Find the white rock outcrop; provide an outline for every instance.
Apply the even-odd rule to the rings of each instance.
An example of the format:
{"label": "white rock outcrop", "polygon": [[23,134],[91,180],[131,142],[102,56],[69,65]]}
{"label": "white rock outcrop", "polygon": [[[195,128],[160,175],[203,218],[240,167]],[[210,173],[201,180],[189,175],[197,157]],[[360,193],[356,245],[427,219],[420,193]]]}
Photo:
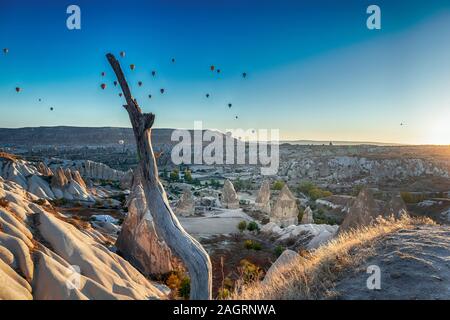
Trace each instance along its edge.
{"label": "white rock outcrop", "polygon": [[280,226],[285,227],[298,224],[298,216],[299,212],[295,197],[293,195],[285,183],[272,209],[270,216],[270,222],[273,222]]}
{"label": "white rock outcrop", "polygon": [[14,161],[0,158],[0,176],[6,180],[15,182],[27,191],[39,198],[49,200],[62,199],[93,202],[96,201],[89,192],[83,180],[78,172],[67,169],[65,171],[61,168],[55,169],[55,172],[52,171],[42,163],[39,163],[37,167],[32,163],[22,160],[16,160]]}
{"label": "white rock outcrop", "polygon": [[257,197],[255,201],[255,205],[256,209],[264,213],[269,214],[270,214],[271,210],[270,197],[271,193],[270,192],[270,182],[266,179],[262,184],[257,195]]}
{"label": "white rock outcrop", "polygon": [[3,199],[0,206],[0,299],[125,299],[166,299],[167,295],[145,277],[127,261],[111,251],[103,244],[106,240],[100,233],[89,227],[79,227],[69,223],[70,219],[57,213],[54,209],[34,203],[38,198],[25,190],[15,182],[6,180],[0,177],[0,198]]}
{"label": "white rock outcrop", "polygon": [[261,232],[273,238],[275,242],[282,244],[288,242],[298,242],[298,246],[306,247],[308,249],[315,249],[324,244],[334,237],[337,233],[338,229],[337,225],[334,226],[322,224],[311,224],[291,225],[281,229],[276,223],[270,222],[261,228]]}
{"label": "white rock outcrop", "polygon": [[234,186],[231,181],[227,179],[224,183],[222,194],[222,205],[224,208],[231,209],[235,209],[239,208],[239,199],[234,187]]}
{"label": "white rock outcrop", "polygon": [[301,224],[314,224],[313,212],[312,211],[310,207],[309,206],[304,210],[303,214]]}
{"label": "white rock outcrop", "polygon": [[186,189],[183,193],[179,200],[177,202],[175,206],[174,211],[177,215],[186,216],[194,216],[195,214],[195,203],[193,195],[191,190],[190,189]]}

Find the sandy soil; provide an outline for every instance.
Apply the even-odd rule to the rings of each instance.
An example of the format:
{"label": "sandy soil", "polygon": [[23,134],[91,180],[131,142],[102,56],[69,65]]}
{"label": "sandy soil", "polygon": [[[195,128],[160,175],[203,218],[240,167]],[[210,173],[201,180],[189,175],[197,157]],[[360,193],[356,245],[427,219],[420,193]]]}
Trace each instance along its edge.
{"label": "sandy soil", "polygon": [[186,231],[194,236],[203,236],[234,233],[238,232],[237,226],[240,221],[244,220],[248,222],[254,220],[242,211],[242,209],[221,209],[220,211],[216,211],[202,217],[179,217],[179,219]]}
{"label": "sandy soil", "polygon": [[[373,253],[359,269],[346,273],[337,283],[336,289],[338,294],[337,299],[450,299],[450,226],[434,226],[424,225],[412,230],[402,230],[386,237],[376,244]],[[368,290],[366,284],[367,279],[370,275],[366,273],[366,268],[371,265],[378,265],[381,270],[381,290]]]}

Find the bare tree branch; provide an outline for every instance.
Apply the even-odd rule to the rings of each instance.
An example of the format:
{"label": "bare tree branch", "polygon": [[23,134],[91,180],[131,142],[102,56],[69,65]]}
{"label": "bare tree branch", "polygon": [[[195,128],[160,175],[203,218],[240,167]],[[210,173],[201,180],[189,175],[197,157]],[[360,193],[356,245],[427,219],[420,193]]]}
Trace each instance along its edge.
{"label": "bare tree branch", "polygon": [[190,295],[191,299],[211,299],[212,275],[212,268],[209,256],[200,243],[186,232],[171,209],[164,189],[159,179],[156,161],[151,142],[151,130],[155,117],[154,113],[143,113],[137,102],[132,96],[128,84],[118,61],[110,52],[106,56],[116,75],[128,105],[123,105],[128,113],[135,137],[140,164],[138,170],[142,170],[141,180],[149,210],[154,220],[157,233],[182,260],[187,268],[191,279],[191,291]]}

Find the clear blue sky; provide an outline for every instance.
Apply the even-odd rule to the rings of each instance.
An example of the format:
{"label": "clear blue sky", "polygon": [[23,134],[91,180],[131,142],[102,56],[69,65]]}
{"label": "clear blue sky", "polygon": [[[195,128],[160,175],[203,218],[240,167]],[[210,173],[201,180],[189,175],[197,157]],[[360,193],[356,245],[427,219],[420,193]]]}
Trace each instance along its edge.
{"label": "clear blue sky", "polygon": [[[105,53],[125,51],[127,56],[121,60],[134,94],[144,110],[156,112],[156,127],[193,127],[193,120],[202,120],[205,127],[223,130],[231,128],[279,128],[282,139],[360,140],[412,143],[450,143],[450,0],[415,1],[393,0],[386,1],[338,0],[279,1],[254,0],[162,1],[142,0],[117,1],[109,0],[42,1],[0,0],[0,48],[9,47],[8,55],[0,54],[0,127],[13,127],[53,125],[100,126],[129,126],[123,103],[112,83],[114,76],[104,57]],[[380,5],[382,12],[382,30],[372,31],[366,28],[366,7],[371,4]],[[74,3],[81,7],[81,30],[70,31],[66,27],[66,7]],[[209,72],[210,64],[222,69],[220,74]],[[99,88],[102,81],[108,85],[106,91]],[[137,66],[133,73],[127,66],[132,63]],[[157,70],[157,77],[153,78],[149,72]],[[22,92],[18,95],[14,89],[21,86]],[[166,94],[160,95],[159,88],[165,88]],[[243,71],[248,73],[246,80],[241,77]],[[143,86],[138,88],[137,81],[143,81]]]}

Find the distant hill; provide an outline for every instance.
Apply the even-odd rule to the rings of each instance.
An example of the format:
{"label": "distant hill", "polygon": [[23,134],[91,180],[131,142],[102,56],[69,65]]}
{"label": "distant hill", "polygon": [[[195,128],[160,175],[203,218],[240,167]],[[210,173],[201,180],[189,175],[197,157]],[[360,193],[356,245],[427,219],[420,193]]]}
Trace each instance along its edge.
{"label": "distant hill", "polygon": [[333,145],[347,146],[358,145],[363,145],[384,146],[399,146],[403,144],[391,143],[376,142],[358,141],[335,141],[305,140],[288,140],[286,141],[280,141],[280,144],[302,145],[329,145],[331,141]]}
{"label": "distant hill", "polygon": [[[8,128],[0,128],[0,145],[33,146],[41,145],[78,146],[118,145],[119,141],[123,141],[125,145],[135,145],[135,140],[132,128],[108,127],[81,127],[57,126],[55,127],[36,127],[16,128],[12,129]],[[155,145],[162,144],[174,144],[171,141],[171,135],[174,129],[164,128],[155,128],[152,132],[152,141]]]}

